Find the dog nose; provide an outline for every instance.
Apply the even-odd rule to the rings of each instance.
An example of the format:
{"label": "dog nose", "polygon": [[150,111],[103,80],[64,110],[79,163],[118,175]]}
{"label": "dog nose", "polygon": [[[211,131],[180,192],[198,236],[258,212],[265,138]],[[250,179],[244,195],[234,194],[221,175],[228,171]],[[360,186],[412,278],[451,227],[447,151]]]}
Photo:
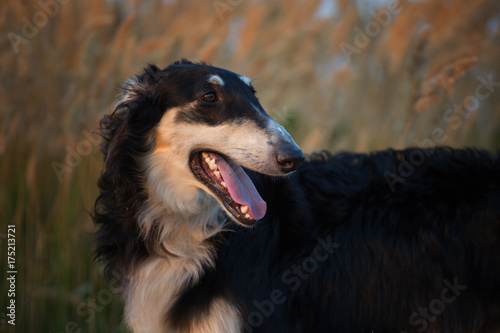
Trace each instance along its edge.
{"label": "dog nose", "polygon": [[294,171],[298,168],[299,164],[305,159],[303,152],[296,146],[294,148],[293,146],[289,146],[284,149],[280,149],[277,154],[276,157],[277,162],[282,172],[287,173]]}

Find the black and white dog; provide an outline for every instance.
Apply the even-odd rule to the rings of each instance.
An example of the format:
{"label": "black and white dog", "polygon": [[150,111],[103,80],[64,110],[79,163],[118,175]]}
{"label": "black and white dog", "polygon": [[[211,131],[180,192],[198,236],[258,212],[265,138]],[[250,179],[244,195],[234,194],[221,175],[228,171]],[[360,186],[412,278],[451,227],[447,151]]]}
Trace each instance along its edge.
{"label": "black and white dog", "polygon": [[500,332],[500,157],[483,151],[441,148],[390,150],[370,154],[342,153],[334,155],[324,152],[306,158],[287,132],[266,114],[259,102],[249,78],[220,68],[181,60],[162,70],[152,65],[125,85],[123,98],[112,113],[101,120],[105,166],[99,182],[101,193],[95,204],[93,218],[97,225],[96,256],[106,264],[108,273],[119,274],[124,284],[125,318],[133,332]]}

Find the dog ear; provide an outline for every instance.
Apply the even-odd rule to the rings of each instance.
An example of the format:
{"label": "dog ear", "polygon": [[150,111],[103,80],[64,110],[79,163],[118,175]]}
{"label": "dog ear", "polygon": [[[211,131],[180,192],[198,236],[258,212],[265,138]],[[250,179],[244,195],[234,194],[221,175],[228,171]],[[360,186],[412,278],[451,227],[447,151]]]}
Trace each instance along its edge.
{"label": "dog ear", "polygon": [[123,88],[124,92],[124,96],[122,101],[128,101],[142,97],[145,98],[150,98],[154,97],[155,91],[162,78],[163,71],[153,64],[149,64],[144,70],[142,74],[129,79],[125,83]]}
{"label": "dog ear", "polygon": [[171,64],[172,65],[191,65],[195,64],[195,63],[185,58],[181,58],[183,59],[178,60]]}
{"label": "dog ear", "polygon": [[204,61],[200,60],[196,62],[191,61],[185,58],[183,58],[181,59],[176,61],[171,64],[170,65],[170,66],[175,65],[206,65],[208,64]]}
{"label": "dog ear", "polygon": [[146,140],[147,134],[160,121],[164,108],[161,101],[166,99],[160,90],[160,86],[162,81],[163,71],[154,65],[148,65],[141,74],[127,80],[123,88],[124,93],[123,97],[116,105],[112,114],[104,117],[100,123],[100,132],[104,140],[103,145],[101,149],[105,157],[106,164],[111,163],[116,160],[115,155],[116,153],[130,150],[133,145],[137,145],[138,138]]}
{"label": "dog ear", "polygon": [[154,83],[156,84],[160,82],[162,75],[163,71],[160,68],[153,64],[148,64],[148,65],[144,70],[144,80],[151,82],[149,83]]}

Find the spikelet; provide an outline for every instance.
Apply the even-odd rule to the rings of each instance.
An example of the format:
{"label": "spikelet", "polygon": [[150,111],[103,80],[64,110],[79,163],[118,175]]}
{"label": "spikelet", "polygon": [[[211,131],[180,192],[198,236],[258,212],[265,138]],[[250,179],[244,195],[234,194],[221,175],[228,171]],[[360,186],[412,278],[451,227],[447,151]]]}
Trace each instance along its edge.
{"label": "spikelet", "polygon": [[415,103],[414,107],[415,111],[419,112],[428,109],[433,104],[443,98],[452,94],[457,80],[464,75],[466,69],[470,67],[477,62],[477,57],[473,56],[466,56],[447,64],[439,69],[437,73],[421,83],[421,94],[419,98]]}

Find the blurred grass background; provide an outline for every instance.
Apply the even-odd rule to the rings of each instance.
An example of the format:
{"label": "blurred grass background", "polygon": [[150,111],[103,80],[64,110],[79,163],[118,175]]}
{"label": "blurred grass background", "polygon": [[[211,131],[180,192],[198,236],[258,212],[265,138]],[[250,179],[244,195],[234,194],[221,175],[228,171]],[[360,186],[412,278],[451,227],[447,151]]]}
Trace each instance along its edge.
{"label": "blurred grass background", "polygon": [[[496,0],[400,1],[398,14],[390,14],[377,32],[374,11],[383,19],[387,1],[305,0],[271,1],[234,0],[186,1],[26,0],[3,3],[0,7],[0,247],[1,277],[6,273],[7,224],[16,224],[17,270],[16,327],[8,326],[6,317],[7,285],[5,278],[0,279],[0,332],[126,332],[121,322],[122,307],[119,297],[113,295],[102,275],[102,268],[92,262],[90,243],[93,226],[88,216],[97,195],[96,181],[103,163],[92,132],[103,115],[112,111],[122,82],[151,62],[163,67],[181,57],[204,61],[252,77],[261,102],[268,112],[288,129],[305,152],[321,149],[366,151],[391,147],[418,146],[428,142],[454,146],[477,146],[495,150],[500,147],[500,87],[495,86],[488,98],[481,100],[464,113],[453,107],[473,101],[480,83],[478,76],[500,82],[500,3]],[[362,39],[367,27],[370,37]]]}

